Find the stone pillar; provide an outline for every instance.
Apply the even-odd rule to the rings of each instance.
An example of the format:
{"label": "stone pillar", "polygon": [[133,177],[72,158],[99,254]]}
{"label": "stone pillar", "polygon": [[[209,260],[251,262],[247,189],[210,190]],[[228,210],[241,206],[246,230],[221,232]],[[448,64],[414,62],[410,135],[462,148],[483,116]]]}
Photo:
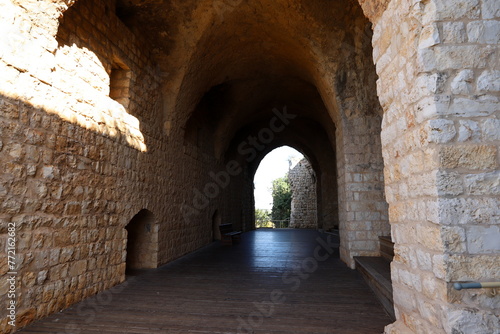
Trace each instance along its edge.
{"label": "stone pillar", "polygon": [[456,291],[452,289],[452,282],[499,279],[498,265],[500,261],[499,194],[498,147],[500,143],[500,106],[499,102],[500,78],[499,64],[500,4],[497,0],[459,0],[417,1],[393,0],[381,18],[375,23],[373,40],[375,61],[379,77],[378,92],[384,112],[382,128],[382,146],[385,168],[386,195],[389,206],[389,216],[396,253],[392,266],[392,277],[397,321],[386,328],[386,333],[492,333],[499,328],[498,310],[494,311],[495,303],[486,290]]}
{"label": "stone pillar", "polygon": [[378,236],[389,234],[390,228],[387,215],[387,204],[384,197],[383,172],[383,165],[380,142],[380,116],[365,116],[344,121],[342,131],[337,130],[337,167],[338,171],[340,252],[341,259],[351,268],[355,267],[353,256],[376,256],[380,255]]}

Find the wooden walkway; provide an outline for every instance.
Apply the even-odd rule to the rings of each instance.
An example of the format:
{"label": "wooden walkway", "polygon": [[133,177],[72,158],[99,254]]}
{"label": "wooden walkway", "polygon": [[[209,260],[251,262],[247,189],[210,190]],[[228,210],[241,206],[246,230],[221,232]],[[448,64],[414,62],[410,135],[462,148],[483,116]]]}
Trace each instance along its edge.
{"label": "wooden walkway", "polygon": [[[324,333],[359,334],[382,333],[384,328],[391,320],[358,273],[347,268],[338,258],[338,247],[330,256],[325,249],[331,251],[326,240],[328,235],[310,230],[257,230],[242,235],[242,242],[232,246],[222,246],[216,243],[164,266],[128,279],[125,283],[81,302],[64,311],[36,322],[18,333],[96,334],[149,333],[283,333]],[[339,241],[330,239],[330,245]]]}

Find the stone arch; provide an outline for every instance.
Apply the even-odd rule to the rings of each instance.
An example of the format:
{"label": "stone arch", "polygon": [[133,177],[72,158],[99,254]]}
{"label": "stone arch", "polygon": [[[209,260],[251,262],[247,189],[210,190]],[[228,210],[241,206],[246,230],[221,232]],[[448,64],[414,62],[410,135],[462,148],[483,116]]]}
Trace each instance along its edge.
{"label": "stone arch", "polygon": [[[262,160],[268,154],[275,149],[282,146],[289,146],[295,149],[304,155],[305,159],[310,162],[311,166],[317,180],[316,185],[316,198],[318,223],[317,226],[322,228],[331,229],[338,226],[338,191],[336,173],[328,168],[329,164],[335,164],[335,153],[330,145],[322,146],[320,150],[316,150],[302,141],[296,139],[284,138],[279,138],[257,156],[255,160],[249,163],[249,175],[253,186],[254,176]],[[321,135],[321,130],[317,128],[313,128],[309,130],[318,136],[317,138],[325,143],[325,134]]]}
{"label": "stone arch", "polygon": [[155,217],[153,213],[146,209],[142,209],[133,217],[125,227],[127,232],[126,253],[126,270],[156,268],[158,264],[158,227],[155,221]]}
{"label": "stone arch", "polygon": [[[335,202],[338,206],[342,259],[354,268],[353,256],[379,254],[377,236],[388,234],[390,230],[384,193],[382,156],[380,138],[382,109],[376,95],[376,73],[372,58],[371,25],[358,4],[348,1],[337,3],[296,1],[303,7],[286,6],[279,0],[271,4],[266,1],[268,11],[262,13],[258,25],[252,15],[245,15],[246,5],[224,12],[224,20],[213,19],[213,24],[197,31],[196,48],[186,59],[185,70],[179,80],[174,100],[180,128],[184,129],[188,138],[199,132],[213,133],[204,144],[222,163],[235,159],[251,172],[253,163],[241,157],[241,143],[251,136],[258,136],[270,126],[274,110],[286,107],[298,116],[294,123],[282,133],[276,133],[274,139],[284,144],[303,143],[317,135],[311,128],[317,127],[336,158],[329,166],[321,169],[323,174],[334,174],[339,195]],[[319,31],[304,26],[304,17],[323,29]],[[251,190],[251,180],[247,176],[240,186]],[[312,46],[310,41],[316,39],[330,42]],[[253,221],[250,212],[241,218],[246,221]],[[287,21],[275,18],[287,15]],[[248,201],[254,196],[242,195]],[[234,36],[245,35],[244,41]],[[202,124],[202,129],[196,129],[195,124]],[[257,45],[265,44],[265,52]],[[318,158],[321,152],[313,152]],[[329,201],[322,201],[324,207]],[[323,15],[322,10],[330,15]]]}

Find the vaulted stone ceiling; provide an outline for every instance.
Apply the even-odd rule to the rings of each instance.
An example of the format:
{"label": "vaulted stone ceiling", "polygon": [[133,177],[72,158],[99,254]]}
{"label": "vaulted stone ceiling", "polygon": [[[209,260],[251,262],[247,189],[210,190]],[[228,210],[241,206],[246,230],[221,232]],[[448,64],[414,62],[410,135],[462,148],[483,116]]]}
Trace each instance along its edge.
{"label": "vaulted stone ceiling", "polygon": [[[204,125],[206,132],[214,137],[214,150],[217,156],[223,155],[231,146],[231,142],[269,120],[272,108],[286,106],[301,116],[303,124],[314,124],[329,137],[329,141],[334,148],[335,124],[355,113],[377,113],[380,108],[375,93],[375,73],[371,56],[371,35],[370,24],[356,0],[266,0],[244,1],[240,0],[162,1],[117,0],[117,13],[124,22],[152,45],[164,79],[164,92],[170,127],[189,132],[190,123]],[[297,140],[294,135],[284,141]]]}

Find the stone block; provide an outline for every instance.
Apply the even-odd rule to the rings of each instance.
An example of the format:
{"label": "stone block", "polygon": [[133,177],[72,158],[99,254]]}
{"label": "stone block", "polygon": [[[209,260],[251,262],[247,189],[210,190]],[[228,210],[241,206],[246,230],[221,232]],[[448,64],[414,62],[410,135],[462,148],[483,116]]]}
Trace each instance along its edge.
{"label": "stone block", "polygon": [[404,269],[400,269],[399,268],[398,273],[400,280],[400,282],[406,286],[413,291],[422,292],[421,278],[420,275],[413,272],[409,270]]}
{"label": "stone block", "polygon": [[467,33],[469,43],[488,44],[498,44],[500,41],[500,21],[474,21],[467,24]]}
{"label": "stone block", "polygon": [[482,126],[483,137],[485,140],[492,141],[500,140],[500,120],[493,118],[485,120]]}
{"label": "stone block", "polygon": [[465,24],[462,22],[442,22],[442,31],[443,29],[442,38],[444,43],[464,43],[466,40],[466,35]]}
{"label": "stone block", "polygon": [[462,19],[472,19],[480,17],[480,4],[479,0],[449,0],[447,1],[436,1],[428,4],[425,9],[425,14],[423,20],[425,23],[427,20],[431,22],[437,20],[450,20],[450,21]]}
{"label": "stone block", "polygon": [[444,280],[445,279],[448,272],[448,267],[446,262],[445,261],[445,256],[441,254],[437,254],[432,257],[433,267],[433,272],[435,277],[439,279]]}
{"label": "stone block", "polygon": [[436,175],[436,183],[437,191],[439,195],[451,195],[455,196],[463,193],[463,186],[462,181],[459,173],[453,172],[439,171]]}
{"label": "stone block", "polygon": [[500,171],[496,171],[487,173],[473,174],[466,175],[464,181],[465,187],[469,194],[474,195],[500,195]]}
{"label": "stone block", "polygon": [[79,202],[70,202],[65,205],[64,211],[66,215],[80,215],[82,212],[82,204]]}
{"label": "stone block", "polygon": [[436,23],[431,23],[423,28],[420,35],[420,38],[418,47],[421,48],[426,48],[431,47],[440,43],[441,41],[439,34],[439,30]]}
{"label": "stone block", "polygon": [[477,122],[470,120],[459,120],[459,124],[458,137],[457,139],[459,142],[474,141],[476,142],[480,140],[481,135],[481,131],[479,126]]}
{"label": "stone block", "polygon": [[484,281],[494,279],[498,274],[498,262],[499,258],[498,255],[489,254],[487,255],[465,255],[456,254],[447,256],[446,261],[447,265],[446,276],[446,280],[450,282],[455,281],[463,282],[470,281]]}
{"label": "stone block", "polygon": [[473,92],[472,84],[474,76],[474,75],[473,71],[469,69],[464,69],[466,70],[460,70],[451,83],[451,92],[454,94],[458,95],[465,94],[469,94]]}
{"label": "stone block", "polygon": [[450,106],[451,96],[447,95],[432,95],[424,98],[416,103],[415,108],[415,116],[417,123],[422,123],[427,120],[435,118],[441,116],[447,115]]}
{"label": "stone block", "polygon": [[31,287],[35,285],[36,281],[36,276],[34,272],[26,272],[22,277],[21,279],[23,286],[27,287]]}
{"label": "stone block", "polygon": [[[441,306],[439,302],[426,300],[422,299],[417,300],[417,305],[419,313],[426,321],[430,322],[433,328],[439,328],[441,325],[441,314],[440,310]],[[425,333],[428,333],[427,329]],[[424,330],[423,328],[420,330]]]}
{"label": "stone block", "polygon": [[423,270],[431,272],[432,270],[432,258],[431,254],[427,251],[425,250],[420,248],[416,248],[414,252],[415,255],[417,259],[418,264],[418,268],[420,268]]}
{"label": "stone block", "polygon": [[451,145],[442,147],[439,154],[442,168],[463,168],[480,170],[483,169],[491,169],[496,167],[497,163],[497,150],[495,146],[475,145]]}
{"label": "stone block", "polygon": [[467,249],[470,254],[491,254],[500,252],[500,226],[496,225],[490,226],[478,226],[473,225],[467,227]]}
{"label": "stone block", "polygon": [[444,245],[445,251],[453,253],[462,253],[466,252],[467,248],[466,243],[466,235],[465,231],[462,227],[454,226],[445,226],[441,228],[441,233]]}
{"label": "stone block", "polygon": [[496,0],[482,0],[482,5],[481,10],[483,19],[492,19],[499,18],[500,16],[500,3]]}
{"label": "stone block", "polygon": [[441,224],[451,225],[462,224],[500,224],[500,209],[495,198],[479,197],[473,197],[471,198],[443,198],[439,199],[439,215]]}
{"label": "stone block", "polygon": [[495,333],[490,330],[498,327],[499,319],[494,313],[484,312],[467,308],[451,308],[446,311],[446,325],[445,329],[447,333]]}
{"label": "stone block", "polygon": [[412,291],[406,288],[401,288],[397,287],[399,288],[394,289],[393,294],[394,301],[398,306],[400,308],[404,309],[408,311],[413,311],[417,309],[416,304],[416,299],[414,296]]}
{"label": "stone block", "polygon": [[438,279],[431,273],[429,274],[425,274],[422,279],[423,293],[428,299],[433,300],[438,300],[445,301],[447,298],[447,285],[445,281]]}
{"label": "stone block", "polygon": [[442,251],[444,248],[443,242],[441,238],[441,232],[438,226],[434,225],[421,224],[417,226],[417,237],[416,241],[425,247],[430,250],[438,251]]}
{"label": "stone block", "polygon": [[500,70],[486,70],[488,71],[483,71],[477,80],[477,88],[479,92],[499,92],[500,90]]}
{"label": "stone block", "polygon": [[455,97],[449,109],[449,115],[461,117],[469,117],[488,116],[499,110],[500,106],[499,100],[497,97],[489,95],[483,95],[479,96],[474,96],[467,98]]}
{"label": "stone block", "polygon": [[418,65],[422,71],[429,72],[434,71],[457,70],[465,68],[485,68],[488,57],[494,52],[491,50],[471,45],[452,46],[444,44],[445,45],[439,45],[432,48],[419,49],[418,54]]}
{"label": "stone block", "polygon": [[39,286],[40,285],[44,283],[48,276],[48,270],[42,270],[38,273],[36,282]]}
{"label": "stone block", "polygon": [[427,133],[427,141],[432,143],[445,143],[449,142],[454,138],[456,134],[456,130],[453,121],[444,119],[432,119],[427,122],[425,129]]}

